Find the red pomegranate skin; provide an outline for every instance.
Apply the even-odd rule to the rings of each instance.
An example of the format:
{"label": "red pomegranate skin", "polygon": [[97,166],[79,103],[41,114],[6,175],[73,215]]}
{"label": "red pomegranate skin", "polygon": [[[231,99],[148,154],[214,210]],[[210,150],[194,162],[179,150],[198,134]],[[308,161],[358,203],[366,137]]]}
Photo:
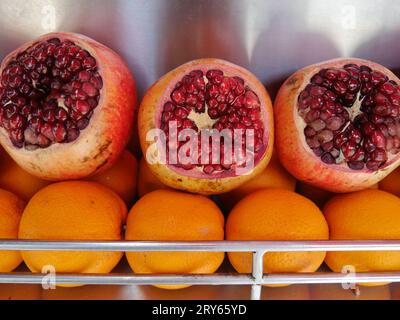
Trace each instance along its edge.
{"label": "red pomegranate skin", "polygon": [[245,69],[224,60],[212,58],[205,58],[188,62],[171,71],[162,77],[154,84],[149,89],[145,95],[140,105],[138,118],[140,143],[145,158],[146,151],[153,143],[146,140],[146,135],[148,131],[159,127],[158,123],[162,109],[162,105],[169,99],[169,96],[177,82],[194,70],[207,70],[218,69],[223,71],[227,75],[240,77],[245,80],[246,84],[256,93],[261,103],[261,111],[264,116],[263,123],[265,129],[264,136],[265,150],[255,162],[255,166],[250,172],[245,175],[236,175],[230,176],[224,173],[217,178],[194,174],[182,170],[178,170],[169,165],[157,163],[149,165],[150,170],[162,183],[172,188],[199,194],[208,195],[224,193],[234,189],[249,180],[263,171],[269,163],[272,153],[274,141],[274,128],[272,104],[270,97],[264,86],[255,76]]}
{"label": "red pomegranate skin", "polygon": [[352,170],[346,165],[327,164],[322,161],[313,152],[307,144],[305,138],[303,120],[298,113],[298,96],[310,82],[311,77],[316,74],[322,69],[331,68],[341,68],[345,65],[350,64],[364,65],[383,73],[391,80],[393,80],[400,84],[400,80],[390,71],[384,67],[373,62],[361,59],[353,58],[347,58],[345,59],[335,59],[306,67],[296,72],[285,81],[279,91],[274,104],[275,132],[277,152],[282,163],[287,170],[299,180],[320,188],[333,192],[340,193],[352,192],[368,188],[377,183],[398,167],[400,163],[400,154],[395,155],[386,162],[384,166],[375,171],[371,171],[366,168],[359,170]]}
{"label": "red pomegranate skin", "polygon": [[0,128],[0,143],[15,161],[24,169],[30,173],[43,179],[55,181],[64,180],[79,179],[96,174],[112,166],[119,157],[130,139],[134,115],[137,104],[137,97],[135,80],[127,65],[118,54],[104,45],[86,36],[80,34],[63,32],[54,32],[40,37],[23,45],[4,58],[1,65],[0,74],[12,59],[33,45],[54,38],[62,40],[70,40],[83,49],[88,51],[96,60],[98,69],[103,81],[103,87],[100,92],[100,99],[87,127],[81,131],[77,140],[67,143],[55,143],[46,148],[39,148],[35,150],[28,150],[24,148],[16,148],[11,142],[4,128]]}

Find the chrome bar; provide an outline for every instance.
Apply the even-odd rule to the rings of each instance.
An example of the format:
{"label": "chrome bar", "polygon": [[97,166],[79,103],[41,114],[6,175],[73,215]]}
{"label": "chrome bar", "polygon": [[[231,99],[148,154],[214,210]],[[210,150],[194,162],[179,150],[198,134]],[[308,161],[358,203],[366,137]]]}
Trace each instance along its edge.
{"label": "chrome bar", "polygon": [[315,273],[301,273],[279,274],[269,274],[263,277],[262,284],[274,285],[277,284],[318,284],[363,283],[375,283],[396,282],[400,282],[400,272],[382,272],[360,273],[349,274],[347,273],[321,272],[317,272]]}
{"label": "chrome bar", "polygon": [[262,288],[261,284],[263,280],[263,259],[265,252],[266,251],[255,251],[257,252],[253,252],[252,261],[252,275],[254,279],[255,283],[252,285],[251,290],[251,300],[260,300],[261,298],[261,294]]}
{"label": "chrome bar", "polygon": [[0,240],[0,251],[12,250],[33,251],[104,251],[147,252],[179,251],[218,252],[253,252],[258,251],[279,252],[318,251],[400,251],[400,240],[380,240],[312,241],[175,241],[171,242],[165,241],[162,242],[158,241],[48,241],[26,240]]}
{"label": "chrome bar", "polygon": [[[98,285],[152,285],[157,284],[172,285],[251,285],[254,281],[250,275],[241,274],[227,274],[193,275],[187,274],[173,275],[133,274],[55,274],[55,280],[56,284],[75,284]],[[48,281],[49,274],[31,273],[15,273],[0,273],[0,283],[29,284],[42,284],[42,281]]]}
{"label": "chrome bar", "polygon": [[[145,285],[162,284],[166,285],[170,284],[189,285],[252,285],[256,283],[255,279],[251,275],[241,274],[224,274],[220,273],[216,274],[190,275],[188,274],[166,275],[119,274],[56,274],[55,280],[57,284],[77,284],[100,285]],[[270,274],[262,278],[261,284],[265,285],[288,284],[300,284],[365,283],[392,282],[400,282],[400,272],[362,273],[352,274],[354,275],[326,272],[324,273],[302,273],[280,274]],[[15,273],[0,273],[0,283],[7,284],[11,283],[18,284],[41,284],[46,274],[13,272]]]}

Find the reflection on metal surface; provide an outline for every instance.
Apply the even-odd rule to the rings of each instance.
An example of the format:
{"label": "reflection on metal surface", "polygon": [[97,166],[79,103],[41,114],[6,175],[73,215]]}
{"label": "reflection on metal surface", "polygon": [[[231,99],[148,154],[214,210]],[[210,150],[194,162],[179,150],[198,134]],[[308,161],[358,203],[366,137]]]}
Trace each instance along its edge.
{"label": "reflection on metal surface", "polygon": [[400,240],[359,240],[311,241],[167,241],[163,242],[151,241],[50,241],[28,240],[2,240],[0,242],[0,250],[45,251],[112,251],[135,252],[154,252],[173,251],[190,252],[194,251],[199,252],[258,252],[263,255],[266,252],[297,252],[306,251],[310,252],[319,251],[400,251]]}
{"label": "reflection on metal surface", "polygon": [[[251,285],[251,300],[259,300],[262,296],[262,285],[341,283],[342,284],[396,282],[400,282],[400,272],[360,273],[340,273],[326,272],[320,273],[264,274],[263,270],[264,256],[266,252],[332,251],[347,251],[400,250],[400,240],[382,241],[198,241],[186,242],[182,241],[170,242],[140,241],[39,241],[17,240],[0,240],[0,250],[28,250],[33,251],[37,250],[44,251],[52,250],[63,251],[152,251],[163,252],[176,251],[253,252],[253,269],[251,275],[229,273],[205,274],[197,275],[185,274],[169,275],[154,274],[142,275],[144,274],[115,273],[110,275],[100,274],[56,274],[56,281],[58,285],[67,284],[106,285],[153,285],[157,284],[194,285]],[[43,284],[47,274],[15,273],[0,273],[0,283],[7,284]],[[352,288],[348,285],[347,290]]]}
{"label": "reflection on metal surface", "polygon": [[[79,32],[86,34],[108,45],[123,55],[136,75],[141,93],[162,75],[174,67],[195,58],[206,57],[216,57],[226,59],[250,69],[273,91],[291,73],[300,67],[327,59],[342,56],[354,56],[371,59],[393,68],[399,67],[400,43],[397,39],[400,28],[400,3],[396,0],[282,0],[278,1],[254,0],[168,0],[91,0],[81,1],[59,0],[1,0],[0,5],[1,20],[0,25],[0,56],[5,55],[20,44],[52,29]],[[52,6],[55,11],[55,22],[52,22]]]}

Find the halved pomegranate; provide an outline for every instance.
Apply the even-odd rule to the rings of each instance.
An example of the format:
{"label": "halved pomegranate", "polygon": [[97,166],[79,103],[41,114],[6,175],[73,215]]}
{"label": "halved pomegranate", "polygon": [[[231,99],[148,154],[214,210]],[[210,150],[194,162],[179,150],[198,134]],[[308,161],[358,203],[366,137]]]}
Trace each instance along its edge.
{"label": "halved pomegranate", "polygon": [[[186,63],[162,77],[148,90],[139,109],[139,132],[142,149],[151,170],[166,186],[201,194],[216,194],[226,192],[235,188],[264,170],[270,159],[273,146],[273,114],[271,100],[265,88],[255,76],[243,68],[222,60],[214,59],[201,59]],[[153,134],[155,130],[160,134],[155,140]],[[206,134],[210,134],[211,139],[202,139]],[[185,133],[192,133],[190,137]],[[160,161],[164,155],[164,161]]]}
{"label": "halved pomegranate", "polygon": [[374,62],[352,58],[332,60],[307,67],[296,72],[281,87],[275,102],[275,115],[277,150],[282,163],[296,178],[318,187],[335,192],[349,192],[363,189],[372,186],[400,165],[400,81],[391,71]]}
{"label": "halved pomegranate", "polygon": [[87,37],[72,33],[50,33],[24,45],[7,56],[1,64],[0,75],[0,142],[15,161],[23,168],[29,172],[44,179],[55,180],[77,179],[97,173],[111,166],[120,155],[130,137],[136,100],[136,92],[134,79],[123,60],[113,51],[105,46]]}

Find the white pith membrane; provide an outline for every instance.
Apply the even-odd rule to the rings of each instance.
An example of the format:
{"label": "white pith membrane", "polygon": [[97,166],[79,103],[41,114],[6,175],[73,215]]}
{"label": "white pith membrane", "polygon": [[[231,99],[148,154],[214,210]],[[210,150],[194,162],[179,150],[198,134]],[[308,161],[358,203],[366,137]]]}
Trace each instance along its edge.
{"label": "white pith membrane", "polygon": [[384,167],[400,152],[400,89],[397,83],[390,79],[381,72],[364,65],[348,64],[340,68],[332,68],[322,69],[311,78],[310,82],[298,96],[298,113],[304,122],[304,134],[307,144],[318,158],[326,164],[336,164],[357,171],[365,170],[370,171],[376,171]]}
{"label": "white pith membrane", "polygon": [[[213,144],[209,143],[209,151],[200,147],[203,130],[213,129],[220,133],[227,132],[223,130],[228,128],[234,137],[234,130],[243,130],[239,140],[242,142],[242,156],[253,157],[255,166],[266,152],[265,137],[265,131],[260,99],[254,91],[239,77],[226,75],[223,71],[211,68],[202,70],[198,69],[189,72],[179,80],[169,93],[169,98],[162,106],[162,112],[157,123],[167,136],[167,163],[169,167],[183,175],[187,174],[196,177],[205,177],[222,178],[236,175],[235,169],[247,166],[245,162],[235,162],[234,149],[232,141],[226,141],[232,145],[232,162],[226,161],[224,156],[223,137],[219,145],[220,151],[211,148]],[[198,140],[197,153],[185,149],[189,140],[179,141],[177,147],[177,155],[180,150],[185,150],[188,157],[193,156],[191,163],[182,163],[178,155],[177,163],[171,162],[169,128],[171,122],[177,125],[178,136],[186,129],[193,129]],[[246,142],[246,131],[250,138],[250,146]],[[171,141],[177,141],[176,137]]]}
{"label": "white pith membrane", "polygon": [[46,148],[55,143],[68,143],[77,140],[80,134],[89,124],[94,111],[99,103],[103,81],[98,69],[97,61],[88,51],[68,39],[53,38],[35,43],[9,60],[1,75],[0,88],[0,126],[6,130],[14,147],[32,150],[39,148]]}

